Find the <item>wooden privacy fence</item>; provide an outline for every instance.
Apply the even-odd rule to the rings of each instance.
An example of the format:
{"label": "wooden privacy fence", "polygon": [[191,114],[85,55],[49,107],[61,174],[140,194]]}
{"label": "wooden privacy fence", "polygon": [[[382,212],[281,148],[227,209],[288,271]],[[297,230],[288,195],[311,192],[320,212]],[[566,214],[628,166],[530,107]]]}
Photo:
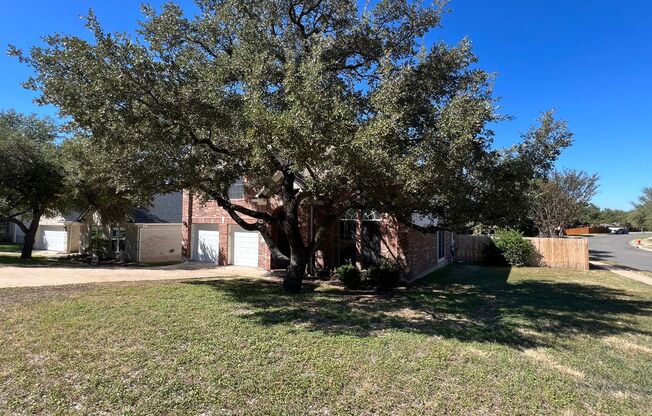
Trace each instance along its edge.
{"label": "wooden privacy fence", "polygon": [[486,236],[460,235],[454,235],[455,243],[455,259],[468,262],[479,262],[484,261],[487,247],[493,243],[490,238]]}
{"label": "wooden privacy fence", "polygon": [[536,265],[554,268],[569,269],[589,270],[589,252],[588,239],[584,238],[528,238],[533,244],[540,256]]}
{"label": "wooden privacy fence", "polygon": [[593,227],[586,226],[586,227],[567,228],[564,231],[565,234],[571,236],[602,233],[609,233],[609,228],[601,226]]}
{"label": "wooden privacy fence", "polygon": [[[589,270],[589,256],[588,239],[584,238],[528,238],[532,243],[536,249],[537,255],[533,266],[541,266],[564,269],[570,269]],[[459,260],[471,262],[480,262],[485,260],[486,248],[492,243],[490,238],[486,236],[455,235],[455,258]]]}

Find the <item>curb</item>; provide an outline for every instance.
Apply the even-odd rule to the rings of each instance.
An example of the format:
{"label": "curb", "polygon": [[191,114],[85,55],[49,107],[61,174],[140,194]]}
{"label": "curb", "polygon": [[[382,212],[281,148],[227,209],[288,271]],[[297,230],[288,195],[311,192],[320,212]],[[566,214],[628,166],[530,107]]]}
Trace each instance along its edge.
{"label": "curb", "polygon": [[652,248],[643,247],[642,245],[635,244],[635,241],[637,241],[637,239],[633,239],[635,240],[631,240],[628,244],[633,247],[639,249],[647,251],[652,252]]}

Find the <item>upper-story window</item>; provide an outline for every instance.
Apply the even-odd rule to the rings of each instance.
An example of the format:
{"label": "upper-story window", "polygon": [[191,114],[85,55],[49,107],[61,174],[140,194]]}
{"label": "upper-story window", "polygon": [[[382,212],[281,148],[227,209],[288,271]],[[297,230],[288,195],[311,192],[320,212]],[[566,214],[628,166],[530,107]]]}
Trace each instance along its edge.
{"label": "upper-story window", "polygon": [[237,199],[243,199],[244,197],[244,185],[243,180],[244,179],[240,178],[229,187],[228,192],[228,198],[232,200]]}

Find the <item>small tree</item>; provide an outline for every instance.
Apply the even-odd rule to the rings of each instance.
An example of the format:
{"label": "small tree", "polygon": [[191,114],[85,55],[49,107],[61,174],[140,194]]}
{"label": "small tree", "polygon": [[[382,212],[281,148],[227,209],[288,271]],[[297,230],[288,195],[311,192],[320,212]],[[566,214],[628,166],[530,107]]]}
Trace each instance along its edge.
{"label": "small tree", "polygon": [[535,185],[530,194],[530,217],[538,229],[541,236],[551,237],[561,237],[564,227],[573,222],[589,204],[597,189],[598,176],[575,170],[553,171],[547,178],[536,181]]}
{"label": "small tree", "polygon": [[[97,152],[90,137],[81,135],[64,141],[61,146],[62,160],[65,173],[66,197],[69,206],[89,215],[97,215],[102,223],[109,224],[117,224],[126,220],[136,207],[145,206],[151,201],[153,195],[149,191],[150,187],[144,187],[134,183],[125,183],[121,181],[121,176],[115,173],[120,154],[110,149],[105,152]],[[165,193],[165,186],[161,185],[158,189]]]}
{"label": "small tree", "polygon": [[[61,151],[65,174],[66,199],[69,205],[80,212],[80,217],[85,217],[89,223],[90,227],[88,234],[89,239],[87,249],[94,253],[103,253],[106,245],[110,242],[105,234],[107,230],[128,220],[135,208],[147,206],[151,203],[153,195],[149,191],[150,187],[143,187],[133,183],[122,183],[120,175],[115,175],[116,159],[121,156],[110,149],[105,152],[97,152],[90,137],[83,135],[79,135],[62,142]],[[158,187],[161,192],[165,192],[165,185]]]}
{"label": "small tree", "polygon": [[59,150],[55,142],[57,128],[50,119],[24,115],[12,111],[1,111],[0,116],[0,158],[4,166],[0,170],[0,218],[15,224],[25,233],[21,259],[30,259],[40,219],[46,215],[54,215],[60,212],[65,200],[62,196],[64,188],[64,173]]}
{"label": "small tree", "polygon": [[652,230],[652,186],[644,188],[641,196],[639,197],[638,202],[634,203],[634,209],[629,213],[628,218],[635,227],[641,230]]}

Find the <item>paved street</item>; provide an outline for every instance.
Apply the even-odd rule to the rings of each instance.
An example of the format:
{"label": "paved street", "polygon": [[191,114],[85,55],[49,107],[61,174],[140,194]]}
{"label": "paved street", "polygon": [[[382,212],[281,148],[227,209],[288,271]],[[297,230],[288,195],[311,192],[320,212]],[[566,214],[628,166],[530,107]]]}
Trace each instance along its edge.
{"label": "paved street", "polygon": [[633,247],[628,244],[631,240],[642,238],[652,237],[652,233],[621,235],[596,235],[588,238],[589,241],[590,255],[605,261],[609,261],[618,263],[622,265],[642,270],[652,271],[652,252],[639,249]]}

